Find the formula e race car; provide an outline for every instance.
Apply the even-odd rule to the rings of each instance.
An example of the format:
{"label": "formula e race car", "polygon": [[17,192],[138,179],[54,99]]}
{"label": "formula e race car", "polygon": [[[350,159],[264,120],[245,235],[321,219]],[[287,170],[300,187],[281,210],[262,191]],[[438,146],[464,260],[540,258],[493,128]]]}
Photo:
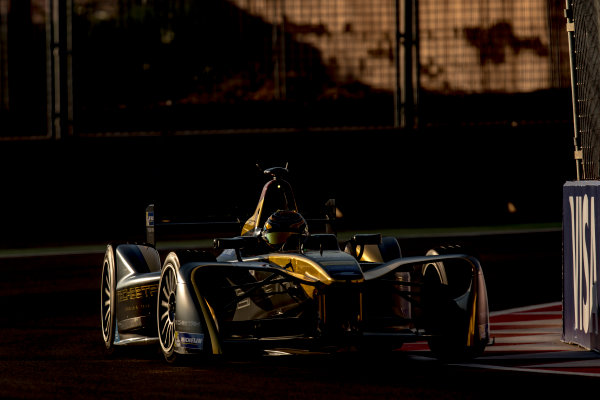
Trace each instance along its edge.
{"label": "formula e race car", "polygon": [[[242,227],[239,236],[214,239],[214,247],[211,251],[199,250],[172,251],[162,260],[154,245],[154,212],[152,206],[146,212],[148,244],[121,243],[107,245],[102,271],[101,290],[101,323],[104,343],[107,350],[135,344],[158,344],[166,360],[170,362],[183,357],[205,357],[246,349],[270,350],[285,348],[314,350],[337,349],[354,349],[365,351],[397,350],[403,343],[426,340],[435,357],[447,360],[467,359],[481,355],[489,341],[489,315],[485,282],[479,260],[466,254],[455,254],[442,248],[430,250],[426,255],[403,257],[397,238],[371,234],[357,234],[342,243],[334,233],[309,233],[309,222],[298,211],[292,188],[284,178],[287,168],[274,167],[264,172],[271,177],[264,186],[255,210]],[[320,222],[330,224],[336,216],[329,213]]]}

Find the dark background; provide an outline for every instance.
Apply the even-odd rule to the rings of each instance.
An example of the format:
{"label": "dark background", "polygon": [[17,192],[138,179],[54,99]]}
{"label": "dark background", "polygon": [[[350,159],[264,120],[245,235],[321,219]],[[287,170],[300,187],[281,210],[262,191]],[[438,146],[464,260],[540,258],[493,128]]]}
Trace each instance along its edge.
{"label": "dark background", "polygon": [[[247,218],[253,211],[266,178],[256,164],[264,168],[288,164],[290,172],[288,179],[294,188],[300,208],[308,217],[321,215],[326,199],[335,198],[344,216],[339,222],[340,229],[413,228],[548,223],[560,224],[562,216],[562,184],[574,179],[570,124],[545,125],[427,128],[416,131],[376,130],[366,132],[298,131],[285,134],[235,134],[112,138],[67,138],[61,141],[5,142],[0,147],[0,167],[2,178],[0,241],[4,247],[27,246],[38,243],[106,242],[111,240],[143,238],[145,205],[155,203],[158,218],[195,220]],[[515,204],[516,212],[509,213],[507,202]]]}
{"label": "dark background", "polygon": [[[229,1],[75,1],[62,3],[11,0],[0,12],[0,185],[0,248],[143,239],[145,206],[155,202],[157,217],[183,220],[247,218],[254,208],[265,178],[259,168],[289,165],[290,178],[303,214],[320,217],[325,200],[335,198],[343,216],[339,228],[360,229],[449,227],[547,223],[561,224],[563,183],[575,179],[573,112],[564,1],[497,4],[491,0],[478,0],[467,13],[451,14],[446,6],[420,1],[414,41],[387,23],[391,10],[380,5],[362,13],[362,2],[352,3],[344,32],[339,32],[325,2],[313,10],[323,20],[316,26],[299,17],[307,3],[296,3],[284,25],[269,19],[269,9],[255,15]],[[341,61],[350,53],[354,64],[395,65],[377,71],[388,83],[387,90],[369,86],[359,70],[344,75]],[[344,38],[345,47],[330,60],[308,38]],[[460,64],[484,81],[472,89],[451,72]],[[456,65],[441,65],[449,45],[455,45]],[[395,61],[394,52],[411,49],[416,55]],[[391,40],[379,42],[368,35],[378,32]],[[364,53],[352,53],[353,43],[362,43]],[[489,18],[475,19],[478,10],[485,10]],[[409,0],[397,2],[395,6],[413,4]]]}

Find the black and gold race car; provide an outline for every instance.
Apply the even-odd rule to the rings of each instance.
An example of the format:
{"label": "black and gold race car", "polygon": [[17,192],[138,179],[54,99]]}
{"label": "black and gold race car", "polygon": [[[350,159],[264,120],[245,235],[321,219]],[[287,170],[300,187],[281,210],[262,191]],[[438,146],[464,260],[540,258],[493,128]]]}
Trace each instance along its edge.
{"label": "black and gold race car", "polygon": [[[167,361],[173,361],[184,356],[204,357],[247,349],[262,350],[292,348],[313,350],[346,349],[377,351],[399,349],[403,343],[427,340],[432,351],[440,359],[454,360],[476,357],[483,352],[489,340],[489,315],[485,282],[479,261],[472,256],[433,249],[423,256],[403,257],[397,238],[372,234],[357,234],[342,243],[334,233],[309,233],[311,220],[305,220],[298,210],[291,186],[284,178],[285,168],[276,167],[265,170],[270,180],[265,184],[255,210],[235,237],[215,238],[213,251],[186,250],[170,252],[163,260],[153,244],[155,227],[153,208],[149,207],[146,214],[149,244],[120,243],[107,245],[102,272],[101,295],[101,315],[103,339],[107,350],[111,351],[121,346],[158,343]],[[336,215],[330,213],[319,222],[330,226]]]}

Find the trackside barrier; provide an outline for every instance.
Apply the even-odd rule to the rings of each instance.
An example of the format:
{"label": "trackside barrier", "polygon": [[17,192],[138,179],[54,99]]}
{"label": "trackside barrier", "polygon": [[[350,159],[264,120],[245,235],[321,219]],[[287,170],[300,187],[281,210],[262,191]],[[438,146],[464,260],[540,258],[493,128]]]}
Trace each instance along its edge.
{"label": "trackside barrier", "polygon": [[563,338],[563,342],[577,344],[588,349],[600,351],[600,339],[598,313],[598,299],[599,295],[598,280],[598,241],[600,237],[599,227],[600,223],[597,219],[600,215],[600,181],[575,181],[566,183],[563,187]]}

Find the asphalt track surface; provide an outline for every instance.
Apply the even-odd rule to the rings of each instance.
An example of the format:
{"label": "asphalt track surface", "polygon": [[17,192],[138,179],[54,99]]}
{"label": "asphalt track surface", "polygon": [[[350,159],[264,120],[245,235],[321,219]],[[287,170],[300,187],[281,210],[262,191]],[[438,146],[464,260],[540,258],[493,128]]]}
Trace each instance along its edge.
{"label": "asphalt track surface", "polygon": [[[174,366],[164,362],[156,349],[136,349],[112,356],[104,355],[100,330],[99,289],[103,248],[89,254],[66,254],[0,258],[0,298],[2,309],[0,316],[0,398],[118,398],[141,399],[168,398],[239,399],[387,399],[396,398],[409,399],[434,398],[438,399],[507,398],[564,398],[599,390],[600,376],[580,373],[554,374],[514,368],[514,362],[500,364],[501,368],[490,367],[489,359],[474,365],[448,365],[431,358],[427,348],[415,346],[379,357],[354,353],[320,354],[276,354],[254,358],[226,358],[205,362]],[[487,235],[463,239],[467,245],[476,246],[487,278],[491,311],[501,316],[507,308],[551,302],[554,308],[548,311],[555,314],[561,299],[561,232],[550,232],[531,235]],[[405,241],[404,254],[429,246],[428,240],[413,239]],[[574,351],[596,361],[597,354],[574,347],[567,347]]]}

